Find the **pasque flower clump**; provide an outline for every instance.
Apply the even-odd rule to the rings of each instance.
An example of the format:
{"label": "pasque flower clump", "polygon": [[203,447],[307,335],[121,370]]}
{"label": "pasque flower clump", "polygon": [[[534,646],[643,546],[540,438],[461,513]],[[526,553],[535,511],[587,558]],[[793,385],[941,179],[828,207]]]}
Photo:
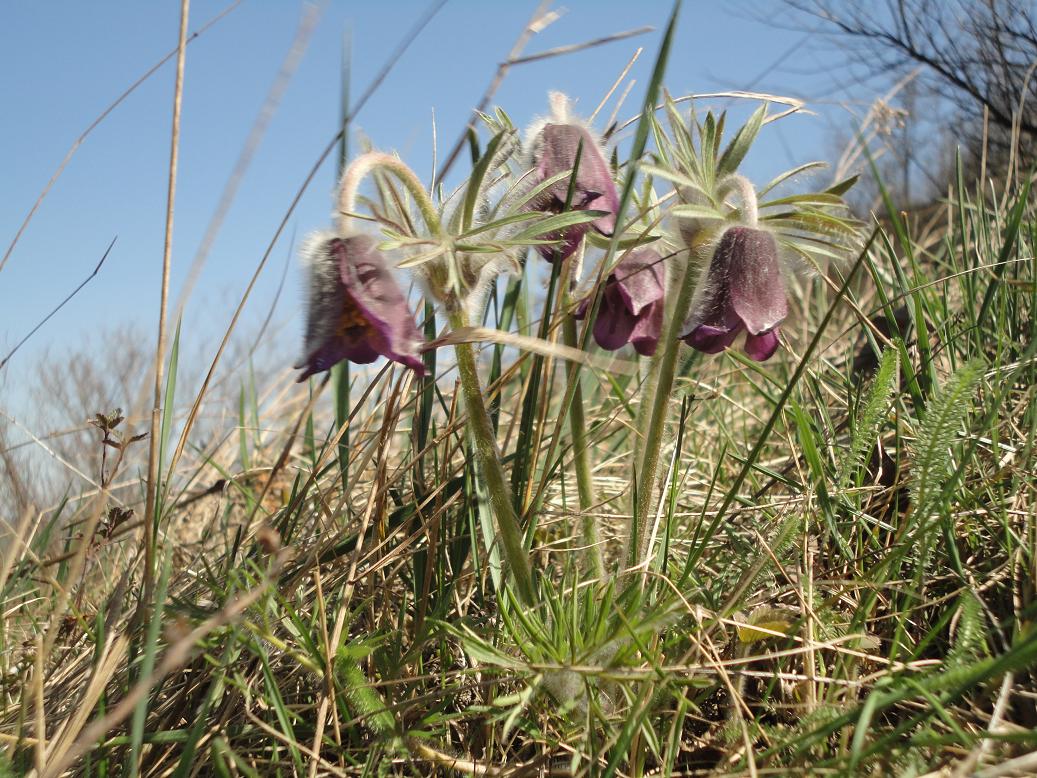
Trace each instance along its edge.
{"label": "pasque flower clump", "polygon": [[[451,343],[476,470],[485,486],[493,530],[520,600],[535,606],[538,592],[521,516],[531,508],[517,500],[505,472],[472,339],[487,339],[571,358],[567,394],[586,568],[599,578],[607,575],[594,513],[595,499],[583,406],[580,345],[591,335],[599,348],[613,352],[630,346],[635,357],[651,357],[637,412],[632,515],[625,563],[640,570],[650,557],[657,473],[676,372],[677,354],[684,344],[711,355],[725,351],[744,332],[744,351],[760,363],[777,354],[780,329],[789,311],[783,265],[786,254],[827,256],[844,249],[837,238],[854,239],[854,227],[834,210],[841,208],[840,189],[760,203],[757,189],[736,171],[764,122],[765,106],[723,147],[723,120],[709,116],[686,127],[670,102],[672,140],[659,127],[652,165],[638,159],[614,169],[600,137],[573,113],[568,97],[552,92],[550,116],[531,125],[522,150],[516,130],[503,110],[483,118],[494,133],[466,181],[449,195],[437,186],[438,202],[408,166],[396,156],[378,152],[362,154],[348,166],[341,180],[336,230],[312,238],[305,253],[310,277],[302,379],[344,360],[365,364],[383,356],[424,375],[424,342],[392,265],[408,267],[451,330],[436,343]],[[498,305],[495,281],[502,272],[523,271],[530,248],[552,262],[540,336],[548,336],[552,317],[562,315],[563,353],[554,344],[482,328],[488,301]],[[377,171],[381,202],[370,209],[382,239],[357,231],[356,201],[361,179]],[[601,286],[576,301],[583,267],[596,261]],[[558,306],[551,293],[560,277],[567,282]],[[654,190],[660,181],[673,184],[673,193],[659,197]],[[818,234],[820,223],[832,232]]]}

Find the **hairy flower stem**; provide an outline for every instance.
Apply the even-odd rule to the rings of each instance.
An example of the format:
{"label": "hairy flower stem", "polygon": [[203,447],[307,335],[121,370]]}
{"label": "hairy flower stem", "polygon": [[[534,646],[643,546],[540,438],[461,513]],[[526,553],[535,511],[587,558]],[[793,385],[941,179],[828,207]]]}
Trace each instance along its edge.
{"label": "hairy flower stem", "polygon": [[732,173],[723,179],[718,186],[718,192],[722,200],[729,192],[736,192],[742,204],[742,218],[746,226],[756,229],[758,225],[758,203],[755,189],[750,181],[745,177],[736,173]]}
{"label": "hairy flower stem", "polygon": [[654,389],[649,406],[641,408],[649,411],[648,422],[644,427],[644,439],[636,473],[636,490],[627,549],[627,564],[633,568],[644,563],[649,550],[650,520],[664,426],[675,374],[675,366],[680,344],[679,334],[694,291],[696,275],[692,262],[684,262],[683,275],[673,307],[668,312],[667,324],[662,342],[662,348],[650,369],[655,373]]}
{"label": "hairy flower stem", "polygon": [[[600,579],[604,579],[605,573],[603,558],[601,552],[601,540],[597,521],[591,512],[593,505],[593,493],[582,392],[579,374],[580,366],[571,360],[568,364],[569,380],[573,382],[573,396],[568,410],[573,444],[573,453],[581,516],[581,533],[587,571]],[[565,344],[572,348],[579,348],[576,323],[572,313],[567,313],[563,322],[563,336]]]}
{"label": "hairy flower stem", "polygon": [[[455,347],[459,376],[478,467],[490,496],[490,505],[502,543],[503,555],[514,577],[519,596],[524,604],[531,606],[536,602],[531,565],[525,546],[511,491],[506,480],[491,421],[485,405],[473,348],[470,343],[457,343]],[[394,174],[412,196],[431,234],[442,238],[442,227],[434,205],[420,180],[402,160],[381,152],[368,152],[355,159],[347,168],[340,182],[337,225],[340,233],[348,234],[355,209],[356,198],[361,180],[374,170],[383,169]],[[454,331],[469,326],[463,306],[454,294],[445,303],[450,325]]]}
{"label": "hairy flower stem", "polygon": [[[514,578],[520,599],[530,607],[536,603],[530,560],[524,546],[523,538],[511,491],[505,476],[490,417],[484,403],[484,394],[479,380],[473,346],[469,343],[457,343],[455,347],[461,387],[468,419],[468,427],[474,446],[479,473],[483,479],[490,497],[490,505],[501,541],[503,554]],[[467,326],[467,319],[460,303],[453,298],[446,306],[451,329],[458,330]]]}
{"label": "hairy flower stem", "polygon": [[[644,443],[647,437],[647,429],[650,419],[650,414],[639,410],[635,423],[636,434],[634,441],[633,461],[638,469],[644,455]],[[645,399],[654,397],[658,383],[659,369],[663,354],[659,351],[648,363],[648,368],[643,380],[642,389],[642,395]],[[640,474],[640,470],[636,470],[633,474],[635,478]]]}
{"label": "hairy flower stem", "polygon": [[441,235],[441,226],[437,212],[425,188],[414,172],[400,159],[384,152],[368,152],[358,157],[347,167],[340,181],[337,226],[341,234],[347,234],[354,218],[356,198],[360,183],[368,174],[379,168],[392,172],[413,197],[418,208],[431,233],[436,236]]}

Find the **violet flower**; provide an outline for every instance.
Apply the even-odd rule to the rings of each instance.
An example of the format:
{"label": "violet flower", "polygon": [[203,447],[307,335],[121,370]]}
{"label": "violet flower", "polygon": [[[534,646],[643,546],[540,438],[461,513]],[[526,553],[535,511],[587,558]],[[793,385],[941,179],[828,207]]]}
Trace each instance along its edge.
{"label": "violet flower", "polygon": [[[575,225],[544,237],[562,242],[560,246],[545,245],[537,246],[538,250],[545,259],[553,260],[556,254],[563,260],[574,253],[589,226],[606,235],[611,235],[615,227],[615,219],[619,206],[619,199],[609,166],[599,142],[588,129],[576,120],[569,118],[567,97],[558,93],[551,93],[555,121],[543,124],[532,136],[530,143],[531,159],[535,171],[533,179],[534,186],[560,173],[572,170],[576,165],[578,148],[580,153],[569,211],[598,210],[608,213],[592,222]],[[529,203],[530,210],[554,214],[563,213],[568,195],[571,175],[551,185]]]}
{"label": "violet flower", "polygon": [[415,325],[405,297],[387,266],[372,237],[358,234],[346,237],[317,234],[303,251],[310,273],[304,357],[294,368],[303,369],[299,382],[316,373],[327,370],[344,359],[361,364],[371,363],[381,355],[413,369],[420,375],[424,375],[424,366],[418,355],[423,338]]}
{"label": "violet flower", "polygon": [[714,253],[703,284],[693,304],[689,320],[690,330],[681,338],[696,350],[712,354],[718,353],[729,347],[741,331],[746,330],[745,353],[754,361],[763,361],[772,356],[778,346],[778,327],[787,315],[786,293],[779,264],[776,240],[770,233],[750,227],[732,226],[724,233]]}
{"label": "violet flower", "polygon": [[[630,250],[608,276],[594,323],[593,334],[598,345],[605,350],[617,350],[627,343],[631,343],[639,355],[648,356],[654,355],[662,330],[665,289],[665,272],[660,255],[650,248]],[[577,319],[584,319],[591,300],[585,299],[575,313]]]}

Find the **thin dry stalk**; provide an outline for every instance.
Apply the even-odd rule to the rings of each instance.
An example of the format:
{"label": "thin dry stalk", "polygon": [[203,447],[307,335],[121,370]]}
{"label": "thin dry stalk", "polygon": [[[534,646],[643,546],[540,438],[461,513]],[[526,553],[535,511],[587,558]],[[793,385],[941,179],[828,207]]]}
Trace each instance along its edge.
{"label": "thin dry stalk", "polygon": [[632,56],[617,78],[601,100],[598,105],[588,118],[588,124],[593,125],[596,116],[600,112],[619,86],[622,81],[626,78],[634,64],[643,52],[643,47],[639,47]]}
{"label": "thin dry stalk", "polygon": [[319,4],[308,4],[303,7],[302,14],[295,36],[253,125],[221,194],[217,207],[210,219],[200,245],[179,295],[177,306],[178,318],[182,313],[190,295],[244,177],[274,115],[306,51],[323,9]]}
{"label": "thin dry stalk", "polygon": [[35,639],[35,649],[33,682],[36,737],[34,749],[34,758],[37,771],[41,773],[45,762],[46,748],[46,717],[44,697],[44,664],[43,635],[37,635]]}
{"label": "thin dry stalk", "polygon": [[570,54],[590,48],[644,34],[654,31],[652,26],[641,27],[613,34],[581,43],[559,46],[546,51],[509,60],[509,65],[515,65],[538,61],[552,57]]}
{"label": "thin dry stalk", "polygon": [[[311,749],[315,755],[311,761],[308,776],[314,778],[320,763],[319,752],[326,720],[326,712],[329,704],[335,705],[335,689],[329,672],[326,667],[325,680],[325,696],[322,700],[319,708],[313,742]],[[333,651],[329,637],[326,614],[326,603],[323,595],[322,578],[319,564],[313,567],[312,575],[314,582],[321,631],[320,636],[329,665],[333,660]],[[336,744],[341,746],[341,733],[336,704],[334,709],[333,728]]]}
{"label": "thin dry stalk", "polygon": [[166,336],[166,322],[173,230],[184,72],[188,17],[190,0],[181,0],[181,9],[175,85],[174,90],[165,233],[164,241],[158,330],[154,372],[155,376],[153,404],[151,418],[144,530],[145,538],[144,605],[149,608],[153,593],[156,532],[153,524],[155,520],[157,485],[159,473],[160,443],[163,385],[163,370]]}
{"label": "thin dry stalk", "polygon": [[472,118],[447,156],[438,178],[434,178],[429,191],[434,191],[437,183],[445,177],[467,142],[467,133],[480,113],[484,111],[509,71],[513,61],[519,56],[532,37],[546,28],[561,16],[558,12],[548,11],[552,0],[541,0],[527,24],[523,29],[505,60],[500,63],[494,76],[472,114]]}

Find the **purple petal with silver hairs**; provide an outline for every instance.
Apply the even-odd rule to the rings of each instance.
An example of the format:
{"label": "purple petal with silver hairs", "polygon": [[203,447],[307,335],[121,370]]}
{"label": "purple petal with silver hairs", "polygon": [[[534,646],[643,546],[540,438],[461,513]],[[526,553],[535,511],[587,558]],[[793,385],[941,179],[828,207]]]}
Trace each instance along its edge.
{"label": "purple petal with silver hairs", "polygon": [[[533,160],[535,168],[534,186],[560,173],[572,170],[576,161],[577,150],[580,149],[580,158],[569,210],[600,210],[608,213],[588,224],[602,234],[610,235],[615,228],[615,216],[619,206],[619,199],[609,166],[597,142],[585,128],[575,124],[548,124],[544,126],[533,143]],[[564,241],[561,247],[537,246],[538,250],[547,260],[553,260],[556,250],[561,258],[568,258],[576,249],[589,225],[585,223],[572,226],[560,232],[547,235],[548,239]],[[530,203],[530,209],[547,213],[561,213],[564,209],[568,194],[570,179],[564,178],[546,189]]]}
{"label": "purple petal with silver hairs", "polygon": [[[665,289],[665,273],[660,255],[651,249],[636,249],[629,252],[608,276],[593,327],[593,334],[598,345],[605,350],[615,350],[630,342],[642,356],[650,356],[655,352],[662,330]],[[577,309],[576,318],[585,318],[590,301],[585,299]]]}
{"label": "purple petal with silver hairs", "polygon": [[726,230],[717,246],[706,274],[703,288],[693,308],[689,321],[690,330],[682,337],[690,346],[706,353],[718,353],[729,347],[741,331],[746,330],[745,353],[754,361],[764,361],[772,356],[779,344],[778,337],[779,326],[787,314],[786,292],[780,269],[776,241],[770,233],[750,227],[736,226]]}
{"label": "purple petal with silver hairs", "polygon": [[422,340],[403,294],[371,237],[364,235],[328,238],[317,245],[310,260],[310,293],[307,317],[304,359],[294,367],[304,370],[298,381],[328,369],[343,359],[366,365],[383,356],[413,369],[420,375],[424,375],[424,366],[418,355]]}

